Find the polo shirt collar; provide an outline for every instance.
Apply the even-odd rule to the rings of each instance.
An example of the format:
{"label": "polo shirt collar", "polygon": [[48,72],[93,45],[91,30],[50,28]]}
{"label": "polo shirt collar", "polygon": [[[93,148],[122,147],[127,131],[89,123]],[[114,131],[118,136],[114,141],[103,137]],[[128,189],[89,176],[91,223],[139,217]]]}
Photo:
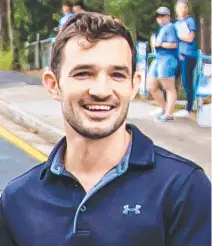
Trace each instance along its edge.
{"label": "polo shirt collar", "polygon": [[[154,145],[151,139],[150,139],[142,133],[141,132],[138,128],[133,125],[129,124],[127,124],[126,129],[132,133],[131,151],[129,159],[129,165],[136,165],[141,167],[150,168],[154,166],[154,161],[155,157],[154,152]],[[63,160],[63,156],[67,145],[66,144],[66,137],[63,137],[56,145],[50,155],[47,161],[42,170],[41,176],[40,178],[44,177],[47,171],[48,170],[56,174],[61,174],[64,170],[64,166],[62,162],[60,163],[55,163],[54,160],[57,159]]]}
{"label": "polo shirt collar", "polygon": [[154,165],[155,157],[154,144],[152,140],[145,135],[135,126],[131,124],[127,124],[127,129],[130,129],[132,133],[133,138],[131,155],[129,161],[129,163],[143,167],[153,167]]}

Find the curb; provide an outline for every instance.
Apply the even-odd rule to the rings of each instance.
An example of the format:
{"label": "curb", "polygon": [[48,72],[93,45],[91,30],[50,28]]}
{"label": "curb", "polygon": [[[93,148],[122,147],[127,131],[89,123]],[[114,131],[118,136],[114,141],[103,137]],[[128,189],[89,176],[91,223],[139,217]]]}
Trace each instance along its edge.
{"label": "curb", "polygon": [[25,152],[35,159],[42,163],[46,161],[48,157],[47,156],[47,155],[35,148],[18,137],[16,136],[12,133],[6,129],[0,126],[0,136],[2,137],[6,140]]}
{"label": "curb", "polygon": [[20,107],[16,106],[13,105],[13,104],[2,99],[0,99],[0,113],[7,117],[11,119],[15,122],[27,128],[30,128],[37,133],[42,136],[48,141],[53,144],[57,143],[65,134],[64,130],[61,128],[55,125],[51,124],[42,118],[41,118],[21,109]]}

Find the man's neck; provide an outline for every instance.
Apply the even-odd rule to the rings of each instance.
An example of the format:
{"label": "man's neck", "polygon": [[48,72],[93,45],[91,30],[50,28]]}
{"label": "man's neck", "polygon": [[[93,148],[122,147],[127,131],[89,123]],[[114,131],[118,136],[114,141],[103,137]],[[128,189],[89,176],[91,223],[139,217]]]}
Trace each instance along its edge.
{"label": "man's neck", "polygon": [[83,9],[79,9],[76,13],[76,14],[79,13],[85,12],[85,10]]}
{"label": "man's neck", "polygon": [[80,180],[82,176],[91,177],[95,176],[94,179],[99,179],[106,173],[120,162],[122,158],[125,154],[129,145],[131,137],[129,133],[126,130],[126,126],[124,123],[117,131],[108,137],[99,140],[95,140],[87,139],[78,134],[72,129],[66,125],[67,143],[67,148],[65,156],[65,166],[66,170],[73,174]]}
{"label": "man's neck", "polygon": [[162,24],[162,26],[164,26],[170,22],[169,19],[168,21],[164,21]]}
{"label": "man's neck", "polygon": [[71,11],[64,13],[66,15],[71,13]]}
{"label": "man's neck", "polygon": [[180,17],[178,17],[179,20],[183,20],[187,18],[188,16],[187,14],[186,16]]}

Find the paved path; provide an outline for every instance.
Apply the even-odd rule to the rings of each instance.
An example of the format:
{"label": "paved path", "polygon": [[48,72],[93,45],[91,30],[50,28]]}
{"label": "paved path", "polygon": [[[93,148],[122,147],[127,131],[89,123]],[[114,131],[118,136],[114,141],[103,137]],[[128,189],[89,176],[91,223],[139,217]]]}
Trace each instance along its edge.
{"label": "paved path", "polygon": [[26,85],[40,85],[41,83],[40,79],[35,77],[29,76],[26,75],[15,71],[0,71],[0,88],[7,88],[8,86],[12,87],[13,86],[21,86],[25,84]]}
{"label": "paved path", "polygon": [[24,173],[34,166],[38,164],[38,161],[37,161],[33,159],[24,152],[3,139],[1,137],[0,139],[0,192],[3,190],[7,183],[8,182],[12,180],[14,178]]}

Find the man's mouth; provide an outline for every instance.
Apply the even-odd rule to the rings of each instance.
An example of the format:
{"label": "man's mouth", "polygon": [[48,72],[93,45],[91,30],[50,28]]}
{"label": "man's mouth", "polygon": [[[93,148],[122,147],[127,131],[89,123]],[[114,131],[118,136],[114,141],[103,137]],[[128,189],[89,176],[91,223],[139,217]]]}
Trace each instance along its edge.
{"label": "man's mouth", "polygon": [[99,111],[97,112],[106,111],[110,111],[114,108],[115,108],[114,106],[106,105],[83,105],[83,109],[84,108],[90,111]]}

